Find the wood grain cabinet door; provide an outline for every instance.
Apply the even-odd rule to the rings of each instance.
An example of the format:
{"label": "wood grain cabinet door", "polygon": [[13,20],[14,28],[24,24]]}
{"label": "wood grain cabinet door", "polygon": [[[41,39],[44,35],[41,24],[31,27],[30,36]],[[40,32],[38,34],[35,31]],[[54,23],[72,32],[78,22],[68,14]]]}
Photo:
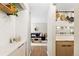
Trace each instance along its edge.
{"label": "wood grain cabinet door", "polygon": [[73,56],[74,54],[74,42],[72,41],[57,41],[56,44],[56,56]]}

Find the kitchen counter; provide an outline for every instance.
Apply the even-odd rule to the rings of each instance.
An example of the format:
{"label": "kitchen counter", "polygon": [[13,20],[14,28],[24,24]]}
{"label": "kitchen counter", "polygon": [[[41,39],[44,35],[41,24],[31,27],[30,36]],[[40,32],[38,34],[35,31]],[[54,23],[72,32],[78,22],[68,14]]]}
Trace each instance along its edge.
{"label": "kitchen counter", "polygon": [[74,36],[56,36],[56,41],[74,41]]}
{"label": "kitchen counter", "polygon": [[9,55],[14,51],[20,46],[26,42],[26,40],[22,40],[19,42],[15,42],[11,44],[11,42],[8,46],[4,47],[0,47],[0,56],[8,56]]}
{"label": "kitchen counter", "polygon": [[31,46],[47,46],[47,43],[31,43]]}
{"label": "kitchen counter", "polygon": [[56,39],[56,41],[74,41],[74,39]]}

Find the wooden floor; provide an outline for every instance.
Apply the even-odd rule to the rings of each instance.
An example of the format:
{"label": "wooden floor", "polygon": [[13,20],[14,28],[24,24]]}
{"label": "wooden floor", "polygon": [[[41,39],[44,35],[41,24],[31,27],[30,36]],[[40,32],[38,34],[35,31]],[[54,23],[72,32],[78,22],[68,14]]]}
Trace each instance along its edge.
{"label": "wooden floor", "polygon": [[46,47],[42,46],[34,46],[33,48],[32,46],[31,55],[32,56],[47,56],[47,51]]}

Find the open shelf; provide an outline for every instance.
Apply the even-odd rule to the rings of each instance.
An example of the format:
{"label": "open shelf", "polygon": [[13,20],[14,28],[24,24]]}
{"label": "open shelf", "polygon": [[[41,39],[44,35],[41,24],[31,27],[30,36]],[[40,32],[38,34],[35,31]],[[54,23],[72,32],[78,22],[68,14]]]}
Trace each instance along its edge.
{"label": "open shelf", "polygon": [[67,11],[63,10],[61,11],[55,11],[58,12],[63,12],[67,13],[71,12],[74,13],[74,11]]}
{"label": "open shelf", "polygon": [[[56,11],[57,14],[56,15],[57,16],[57,19],[56,19],[56,36],[74,36],[74,11],[62,11],[62,10],[61,11]],[[67,17],[69,17],[67,18]],[[73,17],[71,18],[71,17]],[[73,18],[73,19],[72,18]]]}

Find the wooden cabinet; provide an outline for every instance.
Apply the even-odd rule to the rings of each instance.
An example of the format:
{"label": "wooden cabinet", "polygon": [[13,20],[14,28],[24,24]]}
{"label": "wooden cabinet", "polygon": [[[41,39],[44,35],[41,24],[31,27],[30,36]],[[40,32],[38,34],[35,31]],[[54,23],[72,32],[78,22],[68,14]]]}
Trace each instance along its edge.
{"label": "wooden cabinet", "polygon": [[31,54],[29,55],[34,56],[47,56],[47,46],[32,46]]}
{"label": "wooden cabinet", "polygon": [[18,47],[15,51],[10,54],[10,56],[25,56],[25,44],[22,44],[22,45]]}
{"label": "wooden cabinet", "polygon": [[56,56],[73,56],[74,54],[74,41],[56,41]]}

